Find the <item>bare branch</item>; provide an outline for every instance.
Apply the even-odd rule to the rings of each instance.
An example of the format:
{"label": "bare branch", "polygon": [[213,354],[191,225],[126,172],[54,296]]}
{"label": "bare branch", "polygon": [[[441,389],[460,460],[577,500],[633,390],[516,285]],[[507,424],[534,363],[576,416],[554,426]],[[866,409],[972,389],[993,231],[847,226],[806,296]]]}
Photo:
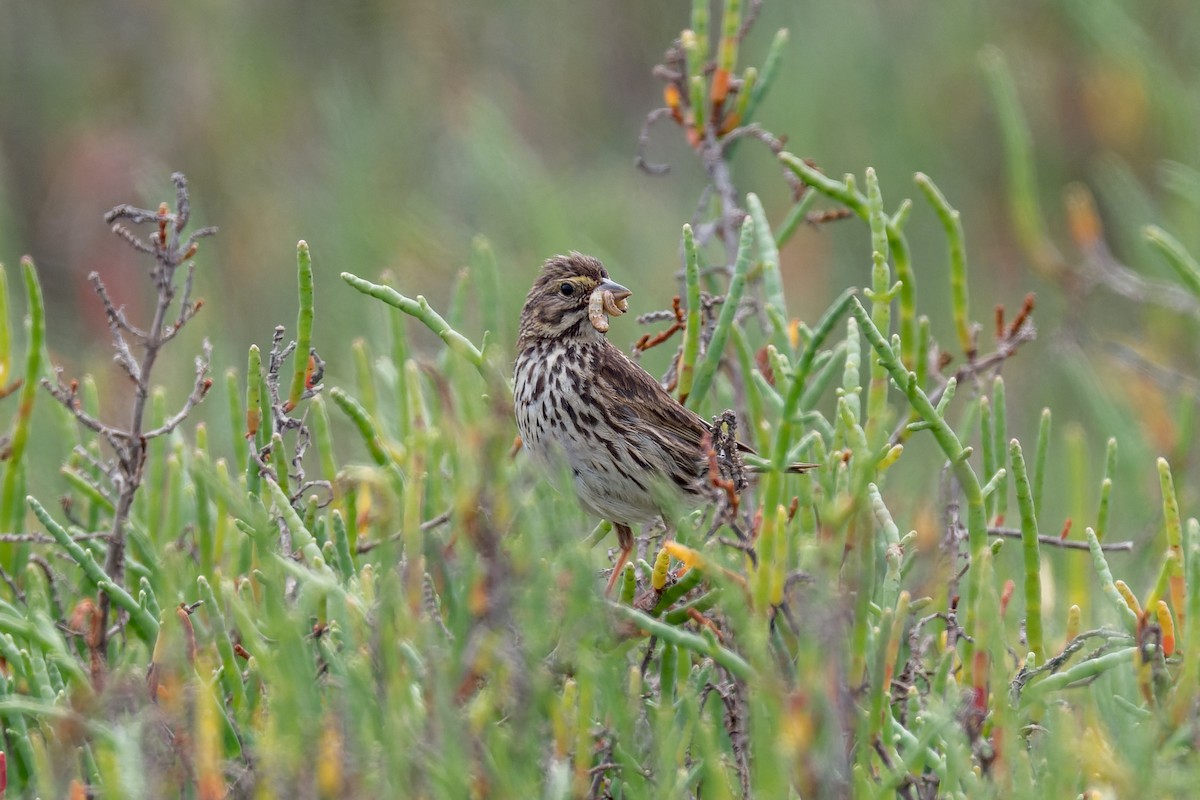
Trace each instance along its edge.
{"label": "bare branch", "polygon": [[93,271],[87,276],[94,290],[100,298],[103,304],[111,327],[115,326],[140,340],[145,340],[146,336],[145,332],[129,323],[124,314],[124,307],[116,308],[98,272]]}
{"label": "bare branch", "polygon": [[119,219],[126,220],[132,224],[142,224],[148,222],[157,222],[164,218],[170,220],[175,218],[169,214],[163,216],[156,210],[141,209],[128,204],[120,204],[105,214],[104,219],[106,223],[112,223]]}
{"label": "bare branch", "polygon": [[[757,123],[754,123],[731,130],[720,139],[723,154],[733,142],[741,138],[751,138],[762,143],[776,156],[783,152],[785,145],[785,140],[772,134]],[[811,189],[791,170],[785,167],[781,167],[781,173],[792,190],[793,201],[797,200]]]}
{"label": "bare branch", "polygon": [[153,247],[135,235],[131,230],[120,224],[117,224],[112,226],[112,232],[124,240],[131,246],[138,251],[153,255],[156,251]]}
{"label": "bare branch", "polygon": [[[56,540],[52,536],[36,533],[0,533],[0,542],[9,543],[55,544]],[[73,540],[77,541],[108,540],[110,535],[106,532],[88,532],[71,535]]]}
{"label": "bare branch", "polygon": [[202,345],[203,353],[195,358],[195,380],[193,389],[182,408],[158,427],[142,433],[144,439],[151,439],[168,434],[185,420],[195,406],[203,400],[212,385],[212,381],[208,376],[212,347],[206,338]]}
{"label": "bare branch", "polygon": [[175,222],[175,233],[182,232],[190,218],[190,200],[186,178],[182,172],[176,172],[171,175],[171,180],[176,188],[176,198],[177,216]]}
{"label": "bare branch", "polygon": [[645,157],[645,151],[648,146],[651,128],[662,119],[671,116],[672,110],[666,106],[651,111],[645,119],[637,143],[635,158],[635,166],[650,175],[663,175],[670,171],[670,164],[659,164],[648,162]]}
{"label": "bare branch", "polygon": [[[191,209],[186,179],[180,172],[172,175],[177,205],[173,214],[165,202],[153,211],[125,204],[114,207],[104,217],[115,233],[136,250],[153,256],[154,262],[149,274],[156,292],[152,322],[145,331],[130,325],[122,310],[114,305],[98,275],[89,277],[105,308],[114,338],[115,359],[133,380],[134,393],[128,426],[124,431],[95,419],[80,408],[76,384],[64,385],[60,373],[54,382],[42,381],[52,396],[66,407],[83,426],[103,437],[116,452],[116,464],[102,468],[116,490],[104,570],[116,584],[123,582],[125,568],[126,525],[137,492],[142,483],[147,453],[147,440],[173,431],[205,396],[213,383],[207,376],[212,349],[206,339],[202,355],[196,358],[196,382],[182,409],[154,430],[143,431],[150,390],[150,378],[160,350],[201,307],[191,301],[195,265],[189,265],[181,305],[174,324],[168,324],[168,313],[176,294],[175,278],[178,267],[195,253],[197,241],[216,232],[212,227],[198,229],[181,242],[181,235],[190,220]],[[108,626],[111,597],[103,591],[98,596],[100,640],[94,650],[104,653],[106,638],[125,624],[120,614],[114,627]],[[148,224],[156,226],[146,239],[139,238],[126,225]],[[128,334],[143,351],[138,359],[124,336]]]}
{"label": "bare branch", "polygon": [[[1039,535],[1037,540],[1041,544],[1068,549],[1089,550],[1090,546],[1087,542],[1072,540],[1064,540],[1057,536]],[[988,527],[988,535],[1010,538],[1021,538],[1023,534],[1021,529],[1000,527]],[[1128,552],[1133,550],[1135,544],[1131,541],[1120,541],[1118,542],[1103,542],[1100,546],[1103,551],[1110,551]]]}
{"label": "bare branch", "polygon": [[75,417],[77,421],[85,427],[103,437],[118,454],[123,453],[127,442],[127,434],[112,427],[93,417],[82,409],[78,399],[77,390],[74,384],[68,387],[61,382],[61,375],[59,371],[57,385],[44,377],[41,382],[42,386]]}

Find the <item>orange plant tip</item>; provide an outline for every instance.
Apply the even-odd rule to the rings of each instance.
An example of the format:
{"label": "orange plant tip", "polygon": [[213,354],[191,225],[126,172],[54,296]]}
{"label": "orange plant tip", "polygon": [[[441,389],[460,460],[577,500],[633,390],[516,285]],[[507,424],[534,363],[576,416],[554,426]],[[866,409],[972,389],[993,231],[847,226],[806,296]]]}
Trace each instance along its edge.
{"label": "orange plant tip", "polygon": [[1155,605],[1155,614],[1162,633],[1162,647],[1164,656],[1169,657],[1175,652],[1175,625],[1169,607],[1165,601],[1159,600]]}
{"label": "orange plant tip", "polygon": [[1064,198],[1067,214],[1069,231],[1072,239],[1078,248],[1085,251],[1093,249],[1103,238],[1103,226],[1096,209],[1094,198],[1091,193],[1083,184],[1076,183],[1067,187]]}
{"label": "orange plant tip", "polygon": [[1013,580],[1009,579],[1004,584],[1000,599],[1000,614],[1002,618],[1005,614],[1015,589],[1015,584]]}
{"label": "orange plant tip", "polygon": [[1060,540],[1064,541],[1068,538],[1073,522],[1072,518],[1067,518],[1064,523],[1063,527],[1060,533]]}
{"label": "orange plant tip", "polygon": [[730,80],[730,74],[728,70],[721,68],[717,68],[714,73],[712,85],[712,100],[714,116],[718,115],[728,95]]}

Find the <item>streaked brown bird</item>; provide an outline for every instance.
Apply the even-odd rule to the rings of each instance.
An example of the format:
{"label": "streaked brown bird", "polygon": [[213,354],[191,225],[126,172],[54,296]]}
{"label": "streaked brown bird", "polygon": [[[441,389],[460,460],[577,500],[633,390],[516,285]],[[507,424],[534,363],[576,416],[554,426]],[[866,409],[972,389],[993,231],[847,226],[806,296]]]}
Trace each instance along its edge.
{"label": "streaked brown bird", "polygon": [[[564,464],[572,470],[576,493],[584,509],[614,523],[621,551],[605,591],[610,592],[634,546],[633,528],[662,516],[673,507],[697,508],[712,498],[708,452],[715,431],[710,424],[675,400],[651,375],[606,339],[607,313],[620,313],[631,291],[611,280],[602,263],[594,258],[574,252],[547,260],[527,296],[521,316],[514,380],[515,416],[524,447],[545,467]],[[788,471],[802,471],[815,465],[790,466]],[[754,452],[739,441],[739,450]]]}

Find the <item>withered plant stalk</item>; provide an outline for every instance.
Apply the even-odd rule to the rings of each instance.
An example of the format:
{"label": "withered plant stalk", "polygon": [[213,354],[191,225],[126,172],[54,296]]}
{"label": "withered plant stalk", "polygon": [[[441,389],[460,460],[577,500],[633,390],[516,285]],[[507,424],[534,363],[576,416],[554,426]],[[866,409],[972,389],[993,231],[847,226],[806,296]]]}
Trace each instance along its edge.
{"label": "withered plant stalk", "polygon": [[[113,450],[114,457],[102,466],[116,496],[104,569],[112,581],[120,586],[124,575],[127,526],[134,499],[142,483],[148,445],[152,439],[170,434],[205,396],[213,383],[208,375],[212,347],[206,338],[196,359],[194,387],[180,410],[153,429],[145,430],[145,412],[151,389],[151,376],[161,350],[201,308],[203,302],[191,300],[195,263],[188,260],[196,253],[198,239],[217,233],[215,227],[205,227],[183,236],[190,217],[190,204],[185,176],[177,172],[171,177],[176,189],[176,207],[173,213],[165,202],[153,211],[122,204],[110,210],[104,217],[115,233],[137,251],[153,256],[154,262],[149,275],[156,292],[155,309],[150,327],[142,330],[128,321],[123,308],[115,306],[99,274],[93,271],[88,278],[103,304],[113,338],[114,358],[133,383],[134,393],[127,429],[110,425],[86,412],[79,401],[77,380],[65,384],[57,367],[55,381],[43,380],[43,385],[85,427],[101,436]],[[108,637],[120,628],[107,625],[111,598],[102,590],[98,598],[101,631],[97,649],[104,654]],[[177,312],[171,321],[171,308],[177,294],[176,271],[187,261],[188,267]],[[126,225],[136,225],[151,223],[156,228],[145,240],[139,237]]]}

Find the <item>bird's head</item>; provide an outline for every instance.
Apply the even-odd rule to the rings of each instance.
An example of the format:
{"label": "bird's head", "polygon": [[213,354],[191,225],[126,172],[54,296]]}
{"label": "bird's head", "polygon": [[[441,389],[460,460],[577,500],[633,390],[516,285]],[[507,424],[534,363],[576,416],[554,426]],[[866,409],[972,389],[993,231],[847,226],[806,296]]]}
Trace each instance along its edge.
{"label": "bird's head", "polygon": [[[589,317],[589,306],[594,303],[593,296],[597,291],[609,293],[610,301],[620,302],[632,294],[629,290],[609,279],[607,271],[598,259],[575,252],[563,256],[554,256],[545,262],[526,299],[521,315],[520,336],[521,341],[592,336],[602,336],[607,324],[596,325]],[[605,313],[592,307],[592,316]],[[617,313],[606,305],[607,313]]]}

